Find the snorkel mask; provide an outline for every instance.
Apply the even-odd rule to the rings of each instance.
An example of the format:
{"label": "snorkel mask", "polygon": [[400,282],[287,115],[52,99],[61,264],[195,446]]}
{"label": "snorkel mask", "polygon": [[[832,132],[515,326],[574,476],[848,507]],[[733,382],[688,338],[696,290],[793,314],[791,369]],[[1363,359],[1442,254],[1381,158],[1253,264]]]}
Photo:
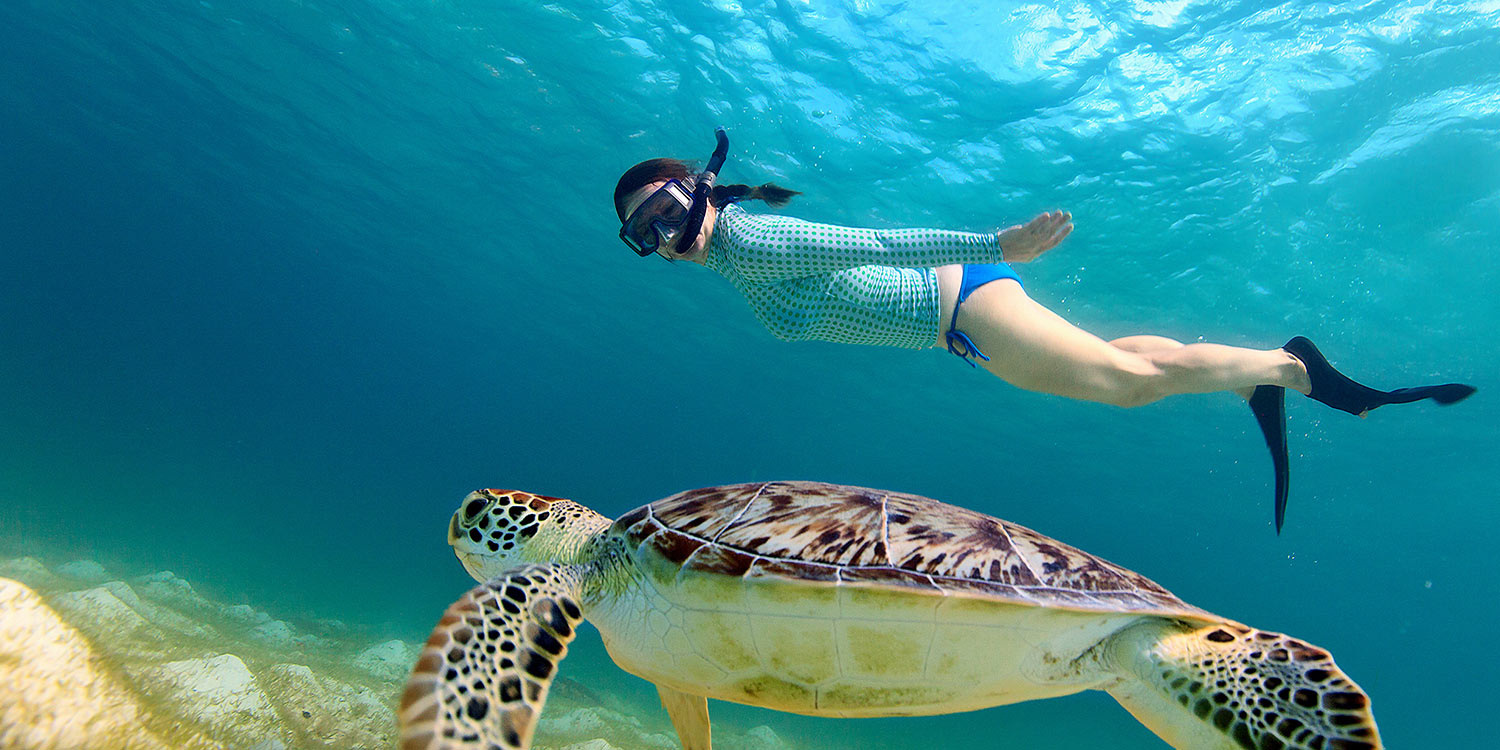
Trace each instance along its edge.
{"label": "snorkel mask", "polygon": [[669,181],[653,193],[625,219],[620,232],[621,239],[641,257],[652,255],[660,247],[676,240],[678,248],[691,248],[700,231],[717,175],[727,156],[728,142],[727,134],[723,126],[715,129],[716,147],[705,169],[694,179]]}

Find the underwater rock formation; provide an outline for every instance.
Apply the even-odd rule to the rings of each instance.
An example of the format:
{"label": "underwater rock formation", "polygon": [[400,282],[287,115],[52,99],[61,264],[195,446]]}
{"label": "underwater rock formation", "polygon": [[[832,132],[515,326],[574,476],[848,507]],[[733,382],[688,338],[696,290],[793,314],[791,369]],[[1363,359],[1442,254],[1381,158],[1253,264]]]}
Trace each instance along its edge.
{"label": "underwater rock formation", "polygon": [[88,750],[112,748],[123,750],[166,750],[167,746],[144,728],[134,697],[108,672],[83,636],[60,618],[36,594],[19,582],[0,578],[0,747],[30,750]]}
{"label": "underwater rock formation", "polygon": [[[396,736],[394,709],[418,647],[398,639],[372,643],[338,620],[320,620],[302,628],[245,604],[225,605],[202,596],[186,581],[167,571],[123,580],[94,561],[73,561],[51,569],[32,557],[0,561],[0,748],[7,750],[213,750],[229,747],[262,750],[356,750],[394,747]],[[565,678],[557,682],[533,747],[539,750],[674,750],[680,746],[662,710],[653,705],[640,707],[650,724],[631,714],[603,706],[592,690]],[[715,744],[723,750],[785,750],[788,746],[766,726],[743,732],[716,725]]]}
{"label": "underwater rock formation", "polygon": [[[245,604],[225,606],[202,597],[186,582],[167,571],[123,582],[92,561],[74,561],[50,571],[34,558],[0,561],[0,583],[7,595],[0,616],[0,676],[0,747],[17,750],[155,748],[389,748],[395,744],[394,701],[405,675],[389,671],[376,678],[352,666],[353,656],[362,646],[306,633]],[[39,633],[56,643],[38,644]]]}
{"label": "underwater rock formation", "polygon": [[409,673],[417,657],[418,649],[399,640],[390,640],[367,649],[359,654],[354,661],[355,666],[378,677],[389,680],[404,680]]}

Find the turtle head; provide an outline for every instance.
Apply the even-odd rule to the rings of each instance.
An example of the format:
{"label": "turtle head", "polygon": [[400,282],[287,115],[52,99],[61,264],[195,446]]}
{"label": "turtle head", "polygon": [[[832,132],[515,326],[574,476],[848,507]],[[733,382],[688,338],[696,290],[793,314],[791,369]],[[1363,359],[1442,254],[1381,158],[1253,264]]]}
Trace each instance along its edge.
{"label": "turtle head", "polygon": [[448,531],[448,541],[467,571],[477,580],[486,581],[511,567],[534,562],[576,562],[580,560],[588,543],[610,525],[610,520],[574,501],[513,490],[485,489],[470,493],[452,517]]}

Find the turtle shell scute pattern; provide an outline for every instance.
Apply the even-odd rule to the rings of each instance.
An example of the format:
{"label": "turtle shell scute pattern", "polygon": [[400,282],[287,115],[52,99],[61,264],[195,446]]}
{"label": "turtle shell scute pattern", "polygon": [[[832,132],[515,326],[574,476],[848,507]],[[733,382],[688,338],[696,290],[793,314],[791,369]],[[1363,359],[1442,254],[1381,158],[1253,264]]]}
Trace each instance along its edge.
{"label": "turtle shell scute pattern", "polygon": [[1005,600],[1028,604],[1103,611],[1201,613],[1148,578],[1028,529],[987,515],[920,496],[815,482],[770,482],[707,488],[684,492],[641,507],[618,519],[612,530],[633,548],[643,545],[686,571],[738,576],[772,576],[811,582],[853,583]]}

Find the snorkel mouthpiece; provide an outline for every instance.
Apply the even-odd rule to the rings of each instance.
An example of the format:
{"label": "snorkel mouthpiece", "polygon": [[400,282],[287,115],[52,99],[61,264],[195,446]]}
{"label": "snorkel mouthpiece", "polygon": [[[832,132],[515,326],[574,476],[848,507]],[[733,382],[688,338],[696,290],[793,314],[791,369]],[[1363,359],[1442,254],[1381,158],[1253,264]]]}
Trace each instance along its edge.
{"label": "snorkel mouthpiece", "polygon": [[715,129],[716,147],[704,171],[698,175],[689,212],[683,224],[683,228],[676,242],[674,253],[683,255],[691,249],[698,236],[718,173],[727,156],[729,143],[726,130],[721,126]]}

